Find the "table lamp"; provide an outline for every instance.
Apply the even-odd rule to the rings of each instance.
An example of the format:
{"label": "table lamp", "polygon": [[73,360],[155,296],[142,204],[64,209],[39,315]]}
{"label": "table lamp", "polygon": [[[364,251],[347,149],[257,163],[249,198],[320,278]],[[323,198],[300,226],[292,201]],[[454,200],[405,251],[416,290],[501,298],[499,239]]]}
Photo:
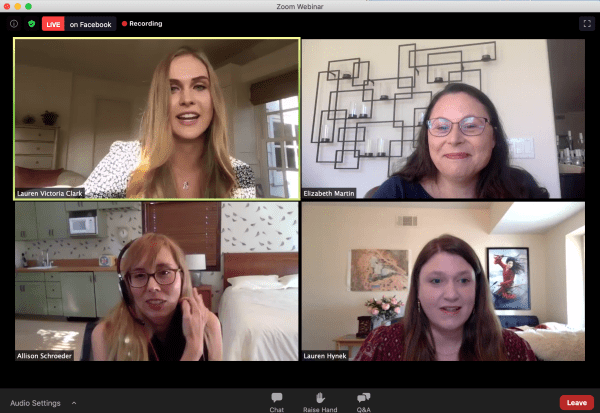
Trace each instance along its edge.
{"label": "table lamp", "polygon": [[186,263],[190,272],[192,279],[192,283],[193,287],[196,287],[202,285],[201,278],[201,271],[206,270],[206,263],[205,254],[190,254],[185,256]]}

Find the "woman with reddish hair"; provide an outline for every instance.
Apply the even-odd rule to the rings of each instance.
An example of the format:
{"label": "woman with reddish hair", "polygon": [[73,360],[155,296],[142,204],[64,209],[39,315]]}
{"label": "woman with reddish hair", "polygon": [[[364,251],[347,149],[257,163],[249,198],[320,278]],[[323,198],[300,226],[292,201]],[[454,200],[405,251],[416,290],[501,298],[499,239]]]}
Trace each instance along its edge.
{"label": "woman with reddish hair", "polygon": [[357,361],[395,360],[408,361],[465,361],[469,360],[486,361],[536,361],[536,357],[528,343],[510,330],[503,330],[493,308],[491,295],[486,276],[475,252],[465,241],[450,235],[443,235],[428,242],[417,257],[411,277],[411,287],[407,300],[405,317],[399,322],[390,326],[377,328],[370,333],[356,356]]}

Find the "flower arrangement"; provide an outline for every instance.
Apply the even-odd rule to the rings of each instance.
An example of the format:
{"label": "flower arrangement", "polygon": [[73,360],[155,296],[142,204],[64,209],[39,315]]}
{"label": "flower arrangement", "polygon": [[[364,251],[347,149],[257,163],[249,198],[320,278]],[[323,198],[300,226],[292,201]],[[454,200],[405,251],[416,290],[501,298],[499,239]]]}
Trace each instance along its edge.
{"label": "flower arrangement", "polygon": [[405,305],[401,301],[396,299],[395,296],[391,297],[387,297],[383,296],[381,300],[376,301],[375,299],[368,300],[365,304],[369,309],[370,314],[374,316],[380,317],[386,320],[390,320],[394,318],[398,317],[401,311],[401,307]]}

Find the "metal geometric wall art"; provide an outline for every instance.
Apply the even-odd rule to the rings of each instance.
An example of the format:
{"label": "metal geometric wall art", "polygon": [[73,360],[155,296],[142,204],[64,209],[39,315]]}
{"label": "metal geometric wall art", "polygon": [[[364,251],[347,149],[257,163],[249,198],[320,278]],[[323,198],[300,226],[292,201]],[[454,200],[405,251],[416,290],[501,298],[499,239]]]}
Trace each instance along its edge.
{"label": "metal geometric wall art", "polygon": [[359,169],[361,160],[383,158],[388,160],[388,177],[396,170],[396,163],[408,157],[416,146],[419,129],[423,125],[424,115],[434,93],[432,90],[423,90],[422,84],[443,84],[456,82],[467,83],[481,90],[481,65],[496,60],[496,41],[433,48],[417,49],[416,43],[399,45],[397,72],[395,77],[374,78],[370,76],[372,62],[354,58],[328,61],[327,70],[318,72],[311,136],[310,142],[317,145],[316,163],[332,163],[335,169]]}

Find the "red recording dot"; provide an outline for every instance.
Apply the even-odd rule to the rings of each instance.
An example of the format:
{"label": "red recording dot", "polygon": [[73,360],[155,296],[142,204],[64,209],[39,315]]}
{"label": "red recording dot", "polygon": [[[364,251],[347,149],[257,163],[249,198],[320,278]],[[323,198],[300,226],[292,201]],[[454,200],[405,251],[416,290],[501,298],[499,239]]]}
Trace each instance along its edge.
{"label": "red recording dot", "polygon": [[4,7],[6,10],[10,9],[10,5],[9,3],[5,3],[4,6]]}
{"label": "red recording dot", "polygon": [[127,26],[127,22],[125,21],[123,21],[122,24],[122,26],[125,26],[123,27]]}

